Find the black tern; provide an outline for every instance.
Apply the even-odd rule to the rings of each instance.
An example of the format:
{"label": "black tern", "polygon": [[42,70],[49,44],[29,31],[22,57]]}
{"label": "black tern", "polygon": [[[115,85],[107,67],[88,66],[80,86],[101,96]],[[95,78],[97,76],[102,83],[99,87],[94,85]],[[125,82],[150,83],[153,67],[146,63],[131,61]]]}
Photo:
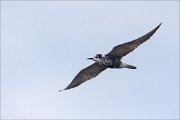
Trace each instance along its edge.
{"label": "black tern", "polygon": [[118,45],[113,48],[110,52],[103,56],[102,54],[96,54],[96,56],[92,58],[86,58],[89,60],[93,60],[95,63],[81,70],[75,77],[72,81],[65,89],[61,90],[59,90],[60,92],[66,90],[76,87],[85,82],[95,77],[103,71],[107,69],[108,68],[121,68],[136,69],[136,67],[132,65],[130,65],[122,61],[122,57],[126,56],[128,54],[138,47],[140,45],[149,39],[157,30],[161,25],[162,24],[161,22],[158,26],[148,33],[136,39],[129,42]]}

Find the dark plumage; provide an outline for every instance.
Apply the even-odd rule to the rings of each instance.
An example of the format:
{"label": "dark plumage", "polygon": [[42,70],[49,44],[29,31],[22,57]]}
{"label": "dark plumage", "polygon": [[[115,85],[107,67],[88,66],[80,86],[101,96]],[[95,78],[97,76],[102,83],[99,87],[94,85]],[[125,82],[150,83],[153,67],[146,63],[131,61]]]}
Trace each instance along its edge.
{"label": "dark plumage", "polygon": [[[148,33],[144,35],[143,36],[129,42],[115,46],[110,52],[103,57],[103,55],[102,54],[98,54],[93,58],[87,58],[96,62],[85,68],[78,73],[72,81],[64,90],[70,89],[76,87],[90,79],[95,77],[103,71],[108,68],[123,68],[136,69],[136,67],[122,62],[121,58],[126,55],[133,51],[135,49],[140,45],[149,39],[157,30],[160,27],[161,23],[158,26]],[[63,90],[58,90],[61,91]]]}
{"label": "dark plumage", "polygon": [[107,67],[103,65],[97,64],[99,63],[95,63],[85,68],[78,73],[72,81],[64,90],[65,90],[75,87],[79,86],[79,85],[88,80],[95,77],[99,74],[106,69],[107,69]]}
{"label": "dark plumage", "polygon": [[115,56],[122,57],[130,53],[131,52],[140,45],[149,39],[156,31],[160,26],[162,24],[161,22],[158,26],[148,33],[136,39],[126,43],[115,46],[108,54],[109,55]]}

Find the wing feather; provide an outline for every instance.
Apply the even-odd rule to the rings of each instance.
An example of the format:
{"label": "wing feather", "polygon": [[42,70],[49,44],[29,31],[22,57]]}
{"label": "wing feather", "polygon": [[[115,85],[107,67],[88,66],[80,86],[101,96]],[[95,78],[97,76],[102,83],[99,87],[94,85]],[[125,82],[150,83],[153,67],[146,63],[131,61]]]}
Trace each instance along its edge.
{"label": "wing feather", "polygon": [[85,82],[88,80],[89,80],[95,77],[107,68],[106,66],[98,64],[99,63],[95,63],[85,68],[78,73],[72,81],[64,90],[70,89],[76,87]]}
{"label": "wing feather", "polygon": [[133,51],[135,49],[140,45],[146,41],[155,33],[162,23],[161,22],[158,26],[148,33],[136,39],[126,43],[115,46],[107,55],[117,56],[118,57],[122,57]]}

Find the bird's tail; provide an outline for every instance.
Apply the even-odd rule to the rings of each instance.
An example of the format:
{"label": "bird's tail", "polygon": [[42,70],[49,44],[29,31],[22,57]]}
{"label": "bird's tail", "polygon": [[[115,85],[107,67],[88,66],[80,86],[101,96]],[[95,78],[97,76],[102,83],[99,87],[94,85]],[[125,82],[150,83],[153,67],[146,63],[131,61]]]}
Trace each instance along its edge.
{"label": "bird's tail", "polygon": [[126,68],[131,69],[136,69],[138,68],[132,65],[129,65],[129,63],[126,67]]}
{"label": "bird's tail", "polygon": [[120,68],[125,68],[132,69],[136,69],[136,67],[132,65],[130,65],[122,61],[121,60]]}

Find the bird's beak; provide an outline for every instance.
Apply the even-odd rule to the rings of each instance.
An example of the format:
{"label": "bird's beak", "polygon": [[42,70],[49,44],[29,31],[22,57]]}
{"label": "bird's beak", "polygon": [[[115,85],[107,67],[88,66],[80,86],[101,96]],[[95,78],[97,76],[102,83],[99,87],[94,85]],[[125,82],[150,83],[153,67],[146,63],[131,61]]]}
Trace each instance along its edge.
{"label": "bird's beak", "polygon": [[87,60],[93,60],[93,58],[87,58]]}

